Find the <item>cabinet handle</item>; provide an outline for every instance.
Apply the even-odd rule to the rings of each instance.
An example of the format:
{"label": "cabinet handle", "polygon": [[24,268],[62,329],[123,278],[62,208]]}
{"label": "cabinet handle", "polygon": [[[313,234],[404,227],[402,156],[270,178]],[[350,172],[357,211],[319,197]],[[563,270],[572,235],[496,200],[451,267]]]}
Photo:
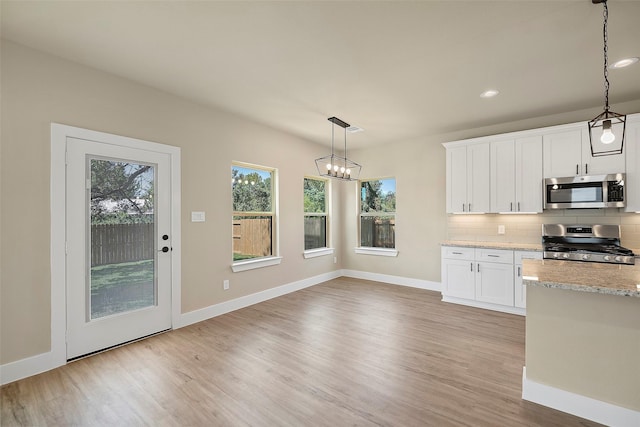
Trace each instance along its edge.
{"label": "cabinet handle", "polygon": [[510,210],[512,213],[513,209],[513,202],[511,202],[510,205]]}
{"label": "cabinet handle", "polygon": [[477,272],[480,273],[480,265],[478,262],[477,267]]}
{"label": "cabinet handle", "polygon": [[517,202],[517,210],[519,213],[521,209],[520,208],[520,202]]}
{"label": "cabinet handle", "polygon": [[579,164],[576,164],[576,175],[579,175]]}
{"label": "cabinet handle", "polygon": [[521,268],[519,265],[517,268],[517,277],[521,277]]}
{"label": "cabinet handle", "polygon": [[470,265],[470,271],[473,272],[474,271],[473,268],[473,262],[471,262]]}
{"label": "cabinet handle", "polygon": [[468,212],[471,212],[471,203],[469,203]]}
{"label": "cabinet handle", "polygon": [[497,258],[501,257],[498,255],[489,254],[486,256],[490,257],[494,257]]}
{"label": "cabinet handle", "polygon": [[458,255],[462,255],[462,253],[460,252],[452,252],[452,254]]}
{"label": "cabinet handle", "polygon": [[465,212],[465,203],[463,203],[463,212]]}

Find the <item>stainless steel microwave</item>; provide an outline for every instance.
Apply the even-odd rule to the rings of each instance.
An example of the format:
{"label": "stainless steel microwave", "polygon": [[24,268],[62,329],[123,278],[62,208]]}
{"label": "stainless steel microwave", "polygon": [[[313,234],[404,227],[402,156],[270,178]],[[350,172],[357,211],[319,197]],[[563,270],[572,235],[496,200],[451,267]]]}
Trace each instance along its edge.
{"label": "stainless steel microwave", "polygon": [[625,206],[625,174],[616,174],[566,177],[562,178],[549,178],[544,180],[544,209],[599,208],[617,208]]}

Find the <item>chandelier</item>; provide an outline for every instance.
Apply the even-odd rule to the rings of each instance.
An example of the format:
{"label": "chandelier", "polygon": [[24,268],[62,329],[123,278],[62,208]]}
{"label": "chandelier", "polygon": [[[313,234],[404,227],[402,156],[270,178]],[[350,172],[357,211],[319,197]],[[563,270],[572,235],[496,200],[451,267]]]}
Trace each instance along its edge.
{"label": "chandelier", "polygon": [[[347,158],[347,144],[346,139],[347,129],[350,125],[336,117],[327,118],[332,124],[331,153],[330,155],[316,159],[315,161],[319,175],[341,180],[350,181],[358,179],[362,166],[359,164]],[[335,125],[341,126],[344,130],[344,157],[334,154],[334,135]]]}
{"label": "chandelier", "polygon": [[[608,78],[608,49],[607,45],[608,37],[607,29],[608,17],[608,11],[607,0],[592,0],[592,4],[597,4],[602,3],[604,7],[603,15],[604,19],[603,29],[604,51],[604,81],[605,107],[603,112],[588,122],[589,134],[592,157],[604,156],[622,154],[625,134],[626,116],[610,111],[609,102],[609,88],[610,84]],[[616,140],[616,134],[620,135],[619,147],[618,144],[612,145]]]}

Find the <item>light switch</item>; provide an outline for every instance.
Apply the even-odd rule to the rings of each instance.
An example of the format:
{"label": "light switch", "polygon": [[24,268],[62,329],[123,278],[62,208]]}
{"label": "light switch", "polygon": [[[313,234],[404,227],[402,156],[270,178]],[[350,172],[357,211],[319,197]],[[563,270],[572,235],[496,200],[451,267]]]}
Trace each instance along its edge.
{"label": "light switch", "polygon": [[498,234],[505,234],[505,226],[503,225],[498,225]]}
{"label": "light switch", "polygon": [[194,222],[205,222],[205,212],[191,212],[191,221]]}

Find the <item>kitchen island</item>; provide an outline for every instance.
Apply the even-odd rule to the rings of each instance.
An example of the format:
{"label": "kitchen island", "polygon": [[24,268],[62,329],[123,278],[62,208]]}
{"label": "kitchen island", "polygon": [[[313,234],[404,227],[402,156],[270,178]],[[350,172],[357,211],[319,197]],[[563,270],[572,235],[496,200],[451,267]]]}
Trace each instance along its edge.
{"label": "kitchen island", "polygon": [[523,260],[523,278],[527,288],[526,348],[526,365],[523,375],[523,399],[545,405],[608,425],[640,426],[640,286],[640,265],[618,265],[569,261],[543,260]]}

